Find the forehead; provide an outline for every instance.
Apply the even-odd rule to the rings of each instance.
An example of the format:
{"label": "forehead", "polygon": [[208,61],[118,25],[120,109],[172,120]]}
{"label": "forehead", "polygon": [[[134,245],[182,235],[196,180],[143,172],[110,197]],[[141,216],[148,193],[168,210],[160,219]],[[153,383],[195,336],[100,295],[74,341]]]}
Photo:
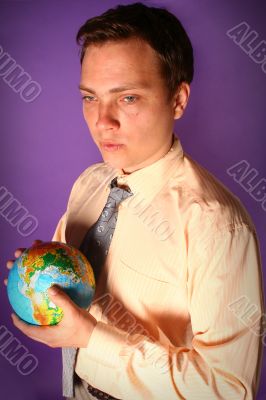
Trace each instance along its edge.
{"label": "forehead", "polygon": [[135,80],[140,80],[150,82],[154,80],[158,83],[161,79],[159,68],[159,60],[156,53],[147,42],[132,38],[128,40],[118,41],[112,41],[97,45],[93,44],[87,47],[82,64],[81,77],[82,82],[88,81],[93,82],[101,81],[103,85],[107,81],[128,78],[131,82]]}

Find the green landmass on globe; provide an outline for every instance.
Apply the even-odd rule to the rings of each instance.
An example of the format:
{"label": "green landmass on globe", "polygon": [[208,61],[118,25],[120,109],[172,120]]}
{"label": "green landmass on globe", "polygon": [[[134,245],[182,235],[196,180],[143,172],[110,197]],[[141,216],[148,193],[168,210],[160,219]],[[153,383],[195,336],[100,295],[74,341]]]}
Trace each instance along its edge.
{"label": "green landmass on globe", "polygon": [[47,291],[49,287],[55,284],[61,287],[79,307],[88,308],[91,303],[95,290],[95,281],[92,268],[88,260],[79,250],[72,246],[59,242],[46,242],[34,246],[25,250],[21,256],[16,259],[8,277],[7,291],[9,300],[12,307],[19,317],[30,324],[39,325],[56,325],[63,317],[63,310],[52,302],[49,298]]}

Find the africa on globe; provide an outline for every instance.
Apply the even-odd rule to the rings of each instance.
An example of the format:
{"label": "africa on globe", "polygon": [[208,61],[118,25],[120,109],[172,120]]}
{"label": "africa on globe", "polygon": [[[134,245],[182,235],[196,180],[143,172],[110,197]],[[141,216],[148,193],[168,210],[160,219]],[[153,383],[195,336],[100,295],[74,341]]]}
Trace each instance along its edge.
{"label": "africa on globe", "polygon": [[79,250],[72,246],[59,242],[45,242],[34,246],[25,250],[20,257],[16,259],[10,272],[8,277],[7,292],[10,303],[13,309],[19,317],[30,324],[39,325],[56,325],[63,317],[63,310],[52,302],[48,296],[47,289],[51,286],[55,284],[61,287],[78,306],[85,309],[90,305],[95,291],[95,281],[92,268],[88,260]]}

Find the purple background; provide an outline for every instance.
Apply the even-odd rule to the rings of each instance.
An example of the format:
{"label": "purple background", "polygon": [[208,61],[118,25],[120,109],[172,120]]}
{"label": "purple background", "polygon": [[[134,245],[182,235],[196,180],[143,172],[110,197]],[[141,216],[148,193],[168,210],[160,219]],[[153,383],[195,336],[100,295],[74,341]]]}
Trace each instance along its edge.
{"label": "purple background", "polygon": [[[1,283],[7,274],[5,265],[7,259],[13,258],[13,251],[18,247],[29,247],[34,239],[50,240],[60,217],[65,209],[70,190],[75,179],[86,167],[102,159],[91,139],[82,115],[80,96],[77,87],[79,82],[80,66],[75,36],[80,25],[90,17],[101,13],[107,9],[120,3],[127,4],[133,1],[58,1],[0,1],[0,44],[43,89],[37,100],[27,104],[0,78],[1,104],[0,165],[0,187],[5,186],[38,220],[39,226],[31,236],[23,237],[0,215],[1,248],[0,257],[1,267],[0,272]],[[241,199],[254,221],[260,241],[262,261],[266,260],[265,241],[266,211],[244,189],[227,174],[226,169],[244,158],[254,168],[258,170],[260,178],[266,177],[265,152],[265,103],[266,75],[258,64],[254,62],[226,35],[226,31],[244,20],[258,33],[261,40],[266,38],[265,15],[266,7],[264,1],[226,2],[222,1],[168,0],[164,1],[144,1],[149,5],[165,6],[179,17],[190,37],[195,51],[195,76],[192,84],[190,101],[184,117],[176,123],[175,133],[180,137],[184,150],[210,171]],[[24,336],[12,325],[10,317],[11,309],[7,299],[5,287],[1,284],[0,325],[4,324],[39,361],[38,367],[31,375],[23,376],[0,354],[1,398],[7,400],[56,400],[61,399],[61,350],[47,347]],[[266,365],[264,361],[258,400],[266,399],[266,385],[263,378],[266,374]],[[266,274],[264,265],[264,288]]]}

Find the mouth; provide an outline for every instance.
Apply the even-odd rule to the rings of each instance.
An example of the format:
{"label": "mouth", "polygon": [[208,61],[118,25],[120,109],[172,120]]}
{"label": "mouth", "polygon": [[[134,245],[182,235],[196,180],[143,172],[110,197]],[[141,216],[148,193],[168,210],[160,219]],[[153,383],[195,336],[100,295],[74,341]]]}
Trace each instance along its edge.
{"label": "mouth", "polygon": [[100,145],[103,150],[111,152],[114,151],[120,150],[124,145],[119,143],[109,142],[101,142]]}

